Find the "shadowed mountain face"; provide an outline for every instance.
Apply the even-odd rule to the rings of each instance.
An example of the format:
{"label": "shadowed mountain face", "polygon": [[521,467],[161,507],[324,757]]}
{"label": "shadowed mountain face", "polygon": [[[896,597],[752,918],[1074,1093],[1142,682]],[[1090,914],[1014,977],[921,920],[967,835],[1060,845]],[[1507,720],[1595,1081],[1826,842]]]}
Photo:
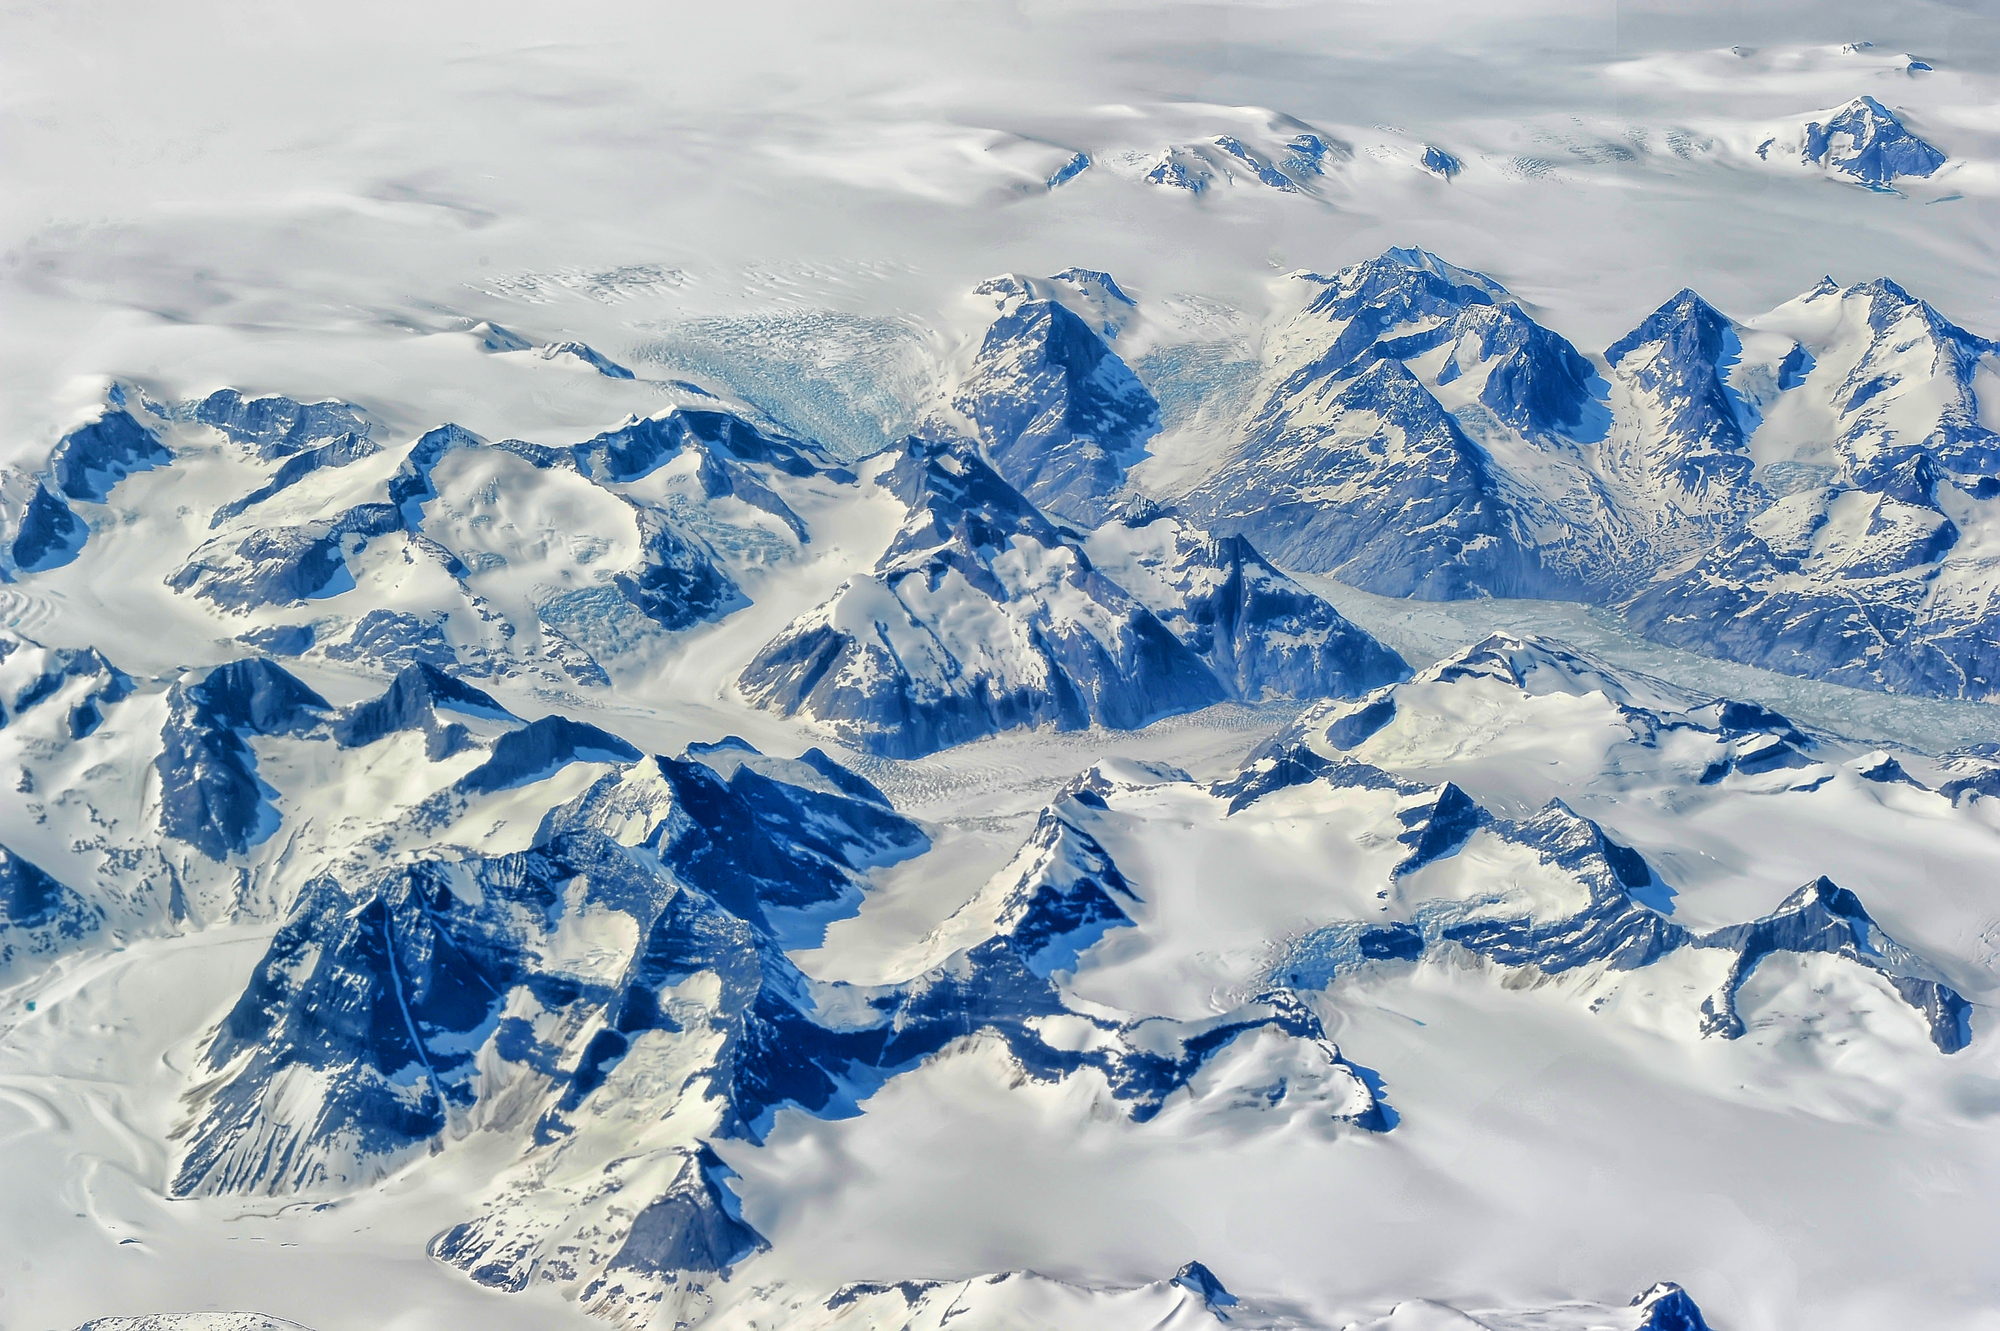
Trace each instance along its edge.
{"label": "shadowed mountain face", "polygon": [[1860,96],[1822,121],[1808,122],[1800,152],[1802,161],[1834,171],[1870,188],[1888,191],[1896,177],[1930,177],[1946,160],[1946,154],[1910,132],[1894,114],[1872,97]]}
{"label": "shadowed mountain face", "polygon": [[973,424],[994,468],[1035,505],[1057,518],[1092,525],[1104,519],[1128,467],[1142,456],[1145,442],[1159,427],[1159,408],[1154,398],[1084,318],[1052,299],[1016,301],[987,331],[971,370],[952,398],[952,406]]}
{"label": "shadowed mountain face", "polygon": [[[572,1278],[675,1280],[691,1272],[719,1276],[766,1244],[743,1219],[709,1138],[763,1139],[780,1107],[832,1118],[857,1113],[856,1094],[965,1040],[994,1040],[1036,1081],[1100,1078],[1123,1114],[1144,1123],[1228,1050],[1277,1040],[1318,1071],[1311,1093],[1339,1119],[1373,1131],[1389,1126],[1362,1076],[1338,1055],[1309,1007],[1277,991],[1206,1021],[1118,1020],[1077,1011],[1058,982],[1107,931],[1129,927],[1140,898],[1089,828],[1104,801],[1092,795],[1049,808],[1002,879],[991,913],[972,920],[965,945],[905,983],[867,988],[809,980],[784,954],[772,926],[788,913],[856,899],[867,868],[928,850],[928,839],[863,781],[816,753],[787,763],[733,740],[621,767],[546,816],[531,850],[506,855],[425,859],[386,869],[355,868],[310,882],[208,1048],[173,1187],[178,1194],[340,1195],[364,1187],[445,1134],[451,1122],[505,1100],[528,1131],[519,1147],[546,1181],[491,1196],[481,1214],[438,1237],[431,1251],[497,1289],[524,1289],[543,1264],[567,1253]],[[1080,1022],[1093,1033],[1085,1044],[1050,1035]],[[631,1134],[636,1096],[653,1126]],[[572,1196],[559,1177],[587,1182]]]}
{"label": "shadowed mountain face", "polygon": [[2000,624],[1989,611],[1970,545],[1984,538],[1991,476],[2000,466],[2000,439],[1983,422],[1976,393],[1982,366],[1993,364],[1994,346],[1956,327],[1891,282],[1876,281],[1842,289],[1827,282],[1766,318],[1803,334],[1780,369],[1779,401],[1769,409],[1770,430],[1785,426],[1784,397],[1833,421],[1825,457],[1806,485],[1754,507],[1691,563],[1665,572],[1630,601],[1627,614],[1641,631],[1661,642],[1858,687],[1975,698],[1989,696],[2000,679]]}
{"label": "shadowed mountain face", "polygon": [[1323,602],[1276,573],[1244,545],[1211,546],[1203,535],[1171,536],[1174,550],[1147,561],[1117,537],[1100,549],[1117,567],[1101,567],[1080,535],[1051,523],[966,442],[911,439],[881,482],[908,514],[873,573],[855,579],[761,650],[738,681],[745,696],[759,706],[825,723],[849,741],[884,756],[916,756],[987,734],[1023,726],[1136,728],[1158,718],[1237,696],[1318,696],[1355,690],[1395,674],[1398,660]]}
{"label": "shadowed mountain face", "polygon": [[1226,696],[1211,671],[1148,610],[1095,569],[1079,544],[1050,523],[966,445],[912,439],[885,480],[909,515],[873,573],[851,580],[829,601],[768,644],[745,670],[739,685],[750,700],[783,713],[811,716],[875,753],[910,757],[1018,725],[1135,727],[1160,716],[1205,705]]}

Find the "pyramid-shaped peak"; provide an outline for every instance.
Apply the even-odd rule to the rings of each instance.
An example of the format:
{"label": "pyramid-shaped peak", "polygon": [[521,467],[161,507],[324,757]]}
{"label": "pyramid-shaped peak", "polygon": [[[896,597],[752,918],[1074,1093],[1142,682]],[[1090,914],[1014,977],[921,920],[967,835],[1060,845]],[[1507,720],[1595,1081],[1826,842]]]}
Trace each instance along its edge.
{"label": "pyramid-shaped peak", "polygon": [[1696,1303],[1679,1284],[1663,1280],[1633,1298],[1630,1306],[1642,1311],[1645,1316],[1634,1331],[1709,1331],[1709,1327]]}
{"label": "pyramid-shaped peak", "polygon": [[[1635,329],[1605,350],[1606,362],[1614,366],[1635,349],[1658,342],[1690,343],[1701,347],[1717,339],[1730,320],[1691,288],[1684,287],[1655,310]],[[1720,347],[1709,348],[1711,360]]]}

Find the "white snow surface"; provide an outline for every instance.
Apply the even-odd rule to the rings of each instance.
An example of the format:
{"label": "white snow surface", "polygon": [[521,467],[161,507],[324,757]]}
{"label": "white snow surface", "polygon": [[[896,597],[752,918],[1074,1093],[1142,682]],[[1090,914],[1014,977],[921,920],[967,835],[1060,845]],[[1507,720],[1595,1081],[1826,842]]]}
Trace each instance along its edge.
{"label": "white snow surface", "polygon": [[[0,625],[25,643],[0,660],[0,841],[102,910],[80,937],[44,933],[0,961],[0,1326],[148,1331],[601,1327],[554,1283],[503,1295],[425,1254],[517,1161],[519,1140],[477,1116],[346,1197],[167,1197],[197,1060],[309,876],[350,856],[522,849],[544,813],[611,769],[586,760],[415,823],[411,812],[479,764],[501,726],[466,716],[476,747],[434,764],[411,732],[354,751],[292,736],[250,742],[279,823],[225,865],[159,837],[158,735],[182,673],[246,655],[243,632],[310,621],[323,646],[286,666],[338,707],[377,695],[385,672],[323,650],[373,607],[429,617],[515,714],[588,720],[655,754],[735,733],[777,756],[825,745],[926,827],[930,852],[871,872],[864,900],[791,955],[815,981],[893,984],[989,934],[1039,812],[1093,766],[1107,807],[1091,824],[1138,898],[1060,981],[1075,1011],[1204,1021],[1251,998],[1311,930],[1490,896],[1541,919],[1575,907],[1577,883],[1496,834],[1392,884],[1400,794],[1306,783],[1234,812],[1210,788],[1303,709],[1228,703],[1130,732],[1011,732],[908,763],[839,752],[821,729],[747,706],[732,684],[761,645],[874,567],[902,514],[878,489],[817,476],[772,481],[812,539],[739,497],[705,497],[688,458],[612,486],[483,445],[445,453],[422,529],[468,566],[461,581],[411,532],[374,539],[304,608],[231,613],[162,585],[206,541],[376,502],[422,432],[452,420],[481,437],[562,447],[672,408],[721,406],[861,458],[927,417],[990,310],[965,294],[997,272],[1109,271],[1144,314],[1067,292],[1163,398],[1150,472],[1165,491],[1204,473],[1254,380],[1280,363],[1290,280],[1415,244],[1488,274],[1586,352],[1610,344],[1682,285],[1744,319],[1743,376],[1790,343],[1853,344],[1801,291],[1887,275],[1981,337],[2000,337],[2000,16],[1935,0],[1737,5],[1064,4],[391,7],[244,10],[39,4],[1,16],[0,467],[31,470],[118,385],[163,405],[225,388],[356,403],[383,451],[309,477],[216,531],[209,516],[275,470],[194,424],[156,425],[176,458],[76,507],[92,534],[75,564],[0,585]],[[1118,1112],[1095,1074],[1030,1081],[994,1039],[973,1037],[886,1081],[847,1119],[780,1109],[766,1140],[716,1139],[744,1220],[771,1244],[706,1291],[713,1327],[1208,1327],[1630,1329],[1635,1293],[1678,1280],[1719,1330],[1993,1327],[2000,1289],[1990,1238],[2000,1182],[2000,800],[1863,777],[1885,755],[1929,788],[1982,768],[1949,750],[2000,738],[1993,706],[1858,692],[1657,647],[1604,611],[1551,602],[1395,602],[1298,574],[1419,670],[1356,757],[1412,784],[1456,783],[1498,818],[1524,819],[1558,798],[1653,865],[1645,903],[1695,931],[1751,921],[1821,873],[1856,893],[1883,930],[1973,1002],[1970,1047],[1943,1055],[1879,973],[1827,955],[1774,954],[1742,987],[1743,1039],[1702,1038],[1695,1006],[1720,958],[1684,952],[1637,971],[1548,974],[1441,954],[1347,974],[1308,1001],[1398,1121],[1372,1134],[1326,1113],[1349,1074],[1274,1033],[1239,1039],[1147,1123]],[[634,503],[678,515],[744,593],[727,617],[680,630],[588,609],[559,634],[542,611],[641,558]],[[1709,737],[1636,746],[1616,704],[1689,706],[1719,695],[1766,703],[1820,739],[1808,766],[1699,783]],[[1867,94],[1948,155],[1936,174],[1873,193],[1757,146]],[[1608,682],[1524,691],[1431,668],[1494,631],[1543,634],[1590,653]],[[134,683],[87,736],[64,728],[94,683],[80,674],[24,714],[14,702],[53,648],[95,646]],[[580,976],[616,975],[640,943],[627,915],[573,911],[549,957]],[[1800,404],[1756,434],[1757,463],[1817,463],[1836,441]],[[584,1178],[542,1199],[596,1219],[625,1207]],[[1215,1306],[1170,1276],[1194,1257],[1242,1302]],[[1994,575],[1981,545],[1951,581],[1975,599]],[[1319,1077],[1327,1091],[1259,1109],[1268,1087]],[[1022,586],[1051,581],[1021,550],[1001,570]],[[1300,133],[1324,142],[1310,172],[1286,156]],[[1978,397],[1990,427],[2000,391],[1989,357]],[[1210,182],[1198,191],[1149,180],[1164,165]],[[1433,143],[1463,170],[1425,169]]]}

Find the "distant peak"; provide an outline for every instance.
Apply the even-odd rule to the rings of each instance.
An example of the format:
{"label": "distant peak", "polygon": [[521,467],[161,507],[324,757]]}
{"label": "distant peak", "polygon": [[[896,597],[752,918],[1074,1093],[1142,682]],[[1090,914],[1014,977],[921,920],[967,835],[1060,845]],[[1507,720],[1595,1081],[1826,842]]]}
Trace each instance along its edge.
{"label": "distant peak", "polygon": [[1800,153],[1803,162],[1837,172],[1877,192],[1891,190],[1890,182],[1899,177],[1929,177],[1948,160],[1943,152],[1910,132],[1892,111],[1871,96],[1862,94],[1820,120],[1806,122]]}
{"label": "distant peak", "polygon": [[1878,277],[1854,287],[1847,294],[1885,297],[1901,305],[1913,305],[1920,302],[1892,279],[1885,277]]}
{"label": "distant peak", "polygon": [[[1615,366],[1636,349],[1654,343],[1689,337],[1713,339],[1730,320],[1691,288],[1684,287],[1660,306],[1635,329],[1605,350],[1607,364]],[[1709,347],[1719,350],[1719,346],[1710,340]]]}
{"label": "distant peak", "polygon": [[468,332],[478,339],[482,348],[491,353],[505,353],[532,350],[534,344],[511,330],[490,321],[481,321],[472,325]]}
{"label": "distant peak", "polygon": [[1213,1273],[1201,1262],[1191,1260],[1182,1266],[1174,1277],[1173,1282],[1198,1294],[1209,1304],[1217,1306],[1229,1306],[1238,1302],[1237,1298],[1230,1293]]}
{"label": "distant peak", "polygon": [[1454,155],[1435,145],[1426,144],[1420,158],[1420,165],[1426,170],[1448,180],[1456,176],[1463,168],[1463,162]]}
{"label": "distant peak", "polygon": [[761,753],[750,742],[738,736],[730,735],[712,742],[695,741],[688,744],[683,755],[683,759],[724,752],[734,751],[755,754]]}
{"label": "distant peak", "polygon": [[1091,270],[1074,266],[1054,275],[1050,280],[1069,285],[1083,291],[1099,294],[1128,306],[1136,307],[1136,302],[1120,288],[1109,273],[1097,270]]}

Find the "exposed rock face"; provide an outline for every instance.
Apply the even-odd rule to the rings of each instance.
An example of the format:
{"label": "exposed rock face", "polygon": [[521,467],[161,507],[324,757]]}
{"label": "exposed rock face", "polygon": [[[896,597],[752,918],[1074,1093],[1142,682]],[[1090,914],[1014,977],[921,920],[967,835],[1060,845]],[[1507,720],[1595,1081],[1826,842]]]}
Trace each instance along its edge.
{"label": "exposed rock face", "polygon": [[[1729,369],[1743,357],[1743,345],[1736,325],[1691,290],[1683,289],[1604,353],[1614,378],[1628,384],[1641,406],[1642,421],[1632,436],[1606,447],[1605,467],[1627,485],[1634,529],[1666,557],[1694,550],[1769,501],[1753,479],[1747,439],[1757,423],[1743,397],[1728,382]],[[1780,391],[1795,386],[1805,355],[1795,342],[1771,387]]]}
{"label": "exposed rock face", "polygon": [[33,484],[31,495],[23,508],[9,552],[16,570],[23,573],[43,572],[72,561],[87,539],[88,529],[61,498],[38,481]]}
{"label": "exposed rock face", "polygon": [[646,616],[672,631],[718,617],[747,602],[730,576],[716,565],[710,555],[653,512],[641,510],[638,515],[644,560],[634,571],[617,576],[617,586]]}
{"label": "exposed rock face", "polygon": [[1579,596],[1611,575],[1602,531],[1609,503],[1575,442],[1600,432],[1604,414],[1591,366],[1566,341],[1530,319],[1499,284],[1419,250],[1395,250],[1329,276],[1295,274],[1300,309],[1270,337],[1255,408],[1237,440],[1202,475],[1172,497],[1191,517],[1224,534],[1246,534],[1266,556],[1287,567],[1325,573],[1380,594],[1446,599],[1485,595]]}
{"label": "exposed rock face", "polygon": [[1215,538],[1173,517],[1107,524],[1091,537],[1089,547],[1098,565],[1145,604],[1212,669],[1233,697],[1249,700],[1355,695],[1408,675],[1401,658],[1339,614],[1333,606],[1272,566],[1241,536]]}
{"label": "exposed rock face", "polygon": [[101,907],[5,846],[0,844],[0,976],[6,976],[18,962],[49,955],[64,944],[84,937],[101,926],[105,914]]}
{"label": "exposed rock face", "polygon": [[125,700],[134,690],[134,680],[94,648],[49,648],[17,634],[0,629],[0,690],[0,727],[53,703],[63,718],[55,730],[71,739],[81,739],[95,732],[105,719],[106,709]]}
{"label": "exposed rock face", "polygon": [[210,521],[211,528],[219,527],[303,480],[314,473],[326,469],[343,467],[380,452],[381,448],[364,434],[343,433],[327,443],[290,454],[277,469],[266,484],[218,508]]}
{"label": "exposed rock face", "polygon": [[1017,278],[997,279],[979,290],[1002,296],[1002,314],[986,333],[971,370],[952,397],[952,406],[972,423],[995,469],[1037,507],[1056,517],[1091,525],[1103,520],[1129,466],[1143,455],[1146,440],[1160,428],[1158,403],[1092,325],[1058,298],[1098,295],[1101,302],[1130,309],[1131,303],[1106,274],[1072,272],[1042,284]]}
{"label": "exposed rock face", "polygon": [[913,756],[1020,725],[1136,727],[1156,717],[1221,700],[1226,692],[1208,668],[1145,607],[1096,570],[1078,542],[1054,526],[964,443],[910,440],[885,483],[909,514],[872,574],[853,581],[761,650],[739,682],[749,699],[786,715],[802,714],[834,726],[852,741],[885,756]]}
{"label": "exposed rock face", "polygon": [[487,761],[460,779],[457,789],[469,793],[491,792],[541,779],[560,767],[578,761],[626,763],[638,760],[642,755],[628,743],[599,728],[552,714],[499,736]]}
{"label": "exposed rock face", "polygon": [[172,456],[155,434],[121,407],[107,410],[99,420],[70,432],[61,439],[50,457],[50,471],[62,494],[70,499],[104,503],[114,486],[132,472],[148,470],[171,461]]}
{"label": "exposed rock face", "polygon": [[246,399],[234,389],[222,389],[181,410],[191,419],[219,430],[234,442],[252,446],[265,458],[287,458],[344,442],[353,448],[368,437],[372,427],[358,407],[332,400],[302,403],[280,395]]}
{"label": "exposed rock face", "polygon": [[425,733],[429,755],[433,762],[465,748],[471,735],[462,720],[447,719],[441,712],[489,722],[513,723],[516,719],[493,698],[431,664],[418,661],[399,672],[381,697],[353,706],[332,722],[332,735],[342,747],[364,747],[399,731],[414,730]]}
{"label": "exposed rock face", "polygon": [[574,362],[590,369],[607,378],[629,380],[635,377],[630,369],[610,359],[587,344],[573,340],[552,343],[540,348],[537,354],[544,360]]}
{"label": "exposed rock face", "polygon": [[169,693],[169,718],[161,734],[162,750],[154,765],[160,784],[161,831],[219,862],[242,852],[275,830],[279,818],[257,776],[255,756],[246,739],[250,736],[300,733],[320,723],[332,709],[324,699],[273,662],[253,657],[216,668],[196,684],[177,683]]}
{"label": "exposed rock face", "polygon": [[1828,282],[1770,316],[1772,323],[1800,329],[1803,367],[1790,391],[1810,397],[1834,421],[1819,474],[1831,482],[1794,489],[1718,538],[1712,548],[1644,588],[1626,607],[1632,622],[1651,638],[1779,670],[1861,687],[1979,698],[2000,688],[2000,623],[1989,612],[1978,558],[1957,551],[1992,521],[1979,497],[1984,478],[2000,467],[2000,438],[1981,423],[1974,379],[1995,350],[1889,282],[1877,281],[1842,289]]}
{"label": "exposed rock face", "polygon": [[1925,1018],[1933,1042],[1941,1053],[1955,1054],[1970,1044],[1970,1004],[1949,986],[1918,973],[1924,965],[1882,932],[1854,895],[1823,876],[1789,894],[1772,914],[1751,922],[1718,930],[1697,940],[1695,946],[1727,949],[1737,954],[1722,990],[1703,1002],[1704,1032],[1737,1039],[1746,1029],[1736,1010],[1736,994],[1761,961],[1777,952],[1830,954],[1883,973],[1899,996]]}
{"label": "exposed rock face", "polygon": [[1252,143],[1239,134],[1224,134],[1193,142],[1169,145],[1148,163],[1141,178],[1145,184],[1202,195],[1214,189],[1237,186],[1269,189],[1293,195],[1311,193],[1331,162],[1345,161],[1354,153],[1350,145],[1301,127],[1301,122],[1282,116]]}
{"label": "exposed rock face", "polygon": [[[1648,692],[1648,685],[1552,644],[1497,635],[1423,672],[1409,684],[1388,686],[1366,699],[1321,705],[1253,751],[1242,772],[1215,787],[1232,815],[1283,790],[1314,783],[1395,793],[1394,840],[1409,848],[1389,870],[1390,894],[1409,894],[1407,919],[1379,924],[1353,920],[1316,931],[1295,942],[1274,981],[1315,988],[1365,965],[1462,951],[1502,966],[1548,975],[1641,969],[1690,952],[1721,951],[1730,960],[1698,1014],[1701,1033],[1733,1039],[1745,1034],[1735,997],[1761,961],[1776,952],[1830,955],[1877,973],[1924,1022],[1941,1053],[1957,1053],[1970,1041],[1967,1000],[1876,926],[1853,894],[1823,877],[1795,891],[1769,916],[1703,933],[1685,928],[1646,900],[1659,879],[1644,857],[1556,799],[1526,820],[1496,818],[1452,782],[1430,788],[1392,775],[1346,753],[1396,721],[1405,690],[1429,689],[1427,707],[1452,707],[1437,690],[1461,684],[1534,694],[1600,695],[1619,710],[1636,746],[1655,750],[1667,734],[1707,737],[1694,751],[1720,755],[1682,778],[1692,787],[1818,765],[1816,742],[1769,708],[1723,699],[1697,705]],[[1501,883],[1467,893],[1450,861],[1477,849],[1481,855],[1526,853],[1538,864],[1544,887],[1533,892]]]}
{"label": "exposed rock face", "polygon": [[191,593],[227,611],[241,612],[265,606],[288,606],[348,589],[353,579],[347,560],[364,549],[370,540],[405,530],[403,515],[393,503],[371,503],[356,506],[332,518],[295,526],[258,529],[243,537],[226,536],[200,547],[186,564],[166,580],[173,590]]}
{"label": "exposed rock face", "polygon": [[1324,572],[1376,594],[1445,600],[1476,596],[1578,595],[1577,585],[1546,568],[1522,517],[1508,501],[1488,456],[1399,361],[1384,358],[1351,379],[1306,370],[1261,410],[1236,458],[1181,500],[1187,512],[1219,532],[1245,535],[1282,565]]}
{"label": "exposed rock face", "polygon": [[1672,1282],[1661,1282],[1635,1296],[1630,1306],[1642,1316],[1633,1331],[1711,1331],[1700,1310],[1682,1287]]}
{"label": "exposed rock face", "polygon": [[1824,122],[1813,121],[1806,124],[1800,153],[1802,161],[1837,172],[1871,188],[1887,190],[1898,176],[1929,177],[1948,159],[1944,153],[1910,132],[1889,109],[1872,97],[1862,95],[1834,112]]}
{"label": "exposed rock face", "polygon": [[[1307,1006],[1276,992],[1205,1022],[1119,1021],[1072,1010],[1057,980],[1104,931],[1128,926],[1136,894],[1089,829],[1095,806],[1075,799],[1050,810],[970,925],[966,945],[906,984],[869,988],[812,982],[787,959],[772,923],[782,913],[855,895],[864,868],[925,849],[927,840],[862,780],[819,755],[787,762],[731,740],[622,768],[549,814],[528,852],[451,857],[331,874],[311,883],[208,1048],[173,1187],[178,1194],[251,1193],[326,1195],[365,1185],[466,1115],[504,1111],[533,1128],[518,1172],[477,1217],[440,1235],[432,1252],[501,1290],[550,1279],[611,1307],[683,1281],[719,1277],[763,1244],[738,1211],[710,1138],[763,1136],[781,1105],[828,1117],[851,1113],[855,1076],[888,1077],[966,1038],[999,1041],[1030,1077],[1051,1082],[1091,1068],[1134,1120],[1149,1119],[1217,1054],[1243,1038],[1293,1041],[1316,1073],[1308,1093],[1360,1128],[1386,1126],[1364,1079],[1338,1055]],[[1056,1017],[1095,1029],[1083,1046],[1047,1035]]]}

